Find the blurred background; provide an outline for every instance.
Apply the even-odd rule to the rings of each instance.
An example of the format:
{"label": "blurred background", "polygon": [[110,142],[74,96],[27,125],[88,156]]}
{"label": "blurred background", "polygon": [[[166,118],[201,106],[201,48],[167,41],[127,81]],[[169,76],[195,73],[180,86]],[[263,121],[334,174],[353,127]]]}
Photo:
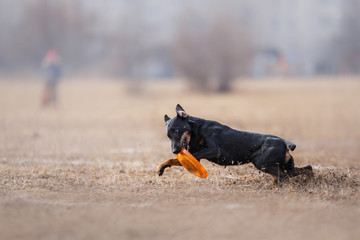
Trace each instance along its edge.
{"label": "blurred background", "polygon": [[285,78],[291,76],[303,76],[353,74],[360,74],[360,16],[357,11],[360,7],[360,0],[273,0],[269,1],[249,0],[200,0],[196,1],[184,0],[159,0],[155,1],[125,0],[110,0],[106,1],[94,0],[26,0],[20,1],[0,0],[0,78],[16,74],[39,74],[41,62],[48,50],[55,49],[62,58],[63,76],[85,75],[90,76],[130,79],[133,83],[160,78],[169,79],[183,76],[195,88],[202,90],[228,91],[233,80],[239,77],[264,78],[269,77]]}

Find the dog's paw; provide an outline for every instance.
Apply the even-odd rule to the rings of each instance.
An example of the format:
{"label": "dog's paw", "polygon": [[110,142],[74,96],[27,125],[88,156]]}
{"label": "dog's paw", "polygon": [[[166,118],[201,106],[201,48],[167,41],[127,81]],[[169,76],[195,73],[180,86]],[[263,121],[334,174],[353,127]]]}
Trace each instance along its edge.
{"label": "dog's paw", "polygon": [[309,178],[311,179],[315,177],[313,176],[315,176],[311,165],[307,165],[309,166],[305,166],[304,168],[306,171],[304,174]]}
{"label": "dog's paw", "polygon": [[162,176],[166,167],[168,166],[164,165],[166,166],[160,165],[157,167],[157,172],[158,176]]}

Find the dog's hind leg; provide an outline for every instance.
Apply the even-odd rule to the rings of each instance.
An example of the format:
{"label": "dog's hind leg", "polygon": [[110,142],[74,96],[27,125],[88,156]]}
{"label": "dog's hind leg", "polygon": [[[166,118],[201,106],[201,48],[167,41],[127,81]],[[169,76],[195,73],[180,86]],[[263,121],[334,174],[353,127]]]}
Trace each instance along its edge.
{"label": "dog's hind leg", "polygon": [[169,167],[174,166],[181,166],[181,163],[177,160],[179,159],[170,159],[165,161],[157,167],[157,173],[159,176],[163,175],[164,170]]}
{"label": "dog's hind leg", "polygon": [[288,175],[284,172],[283,168],[284,160],[285,155],[283,149],[270,147],[271,148],[267,148],[258,155],[253,162],[256,168],[257,168],[262,171],[271,175],[274,177],[274,184],[278,184],[288,178]]}
{"label": "dog's hind leg", "polygon": [[274,183],[272,184],[276,185],[281,184],[279,183],[289,178],[289,176],[280,170],[280,167],[271,167],[263,170],[264,172],[270,174],[274,179]]}

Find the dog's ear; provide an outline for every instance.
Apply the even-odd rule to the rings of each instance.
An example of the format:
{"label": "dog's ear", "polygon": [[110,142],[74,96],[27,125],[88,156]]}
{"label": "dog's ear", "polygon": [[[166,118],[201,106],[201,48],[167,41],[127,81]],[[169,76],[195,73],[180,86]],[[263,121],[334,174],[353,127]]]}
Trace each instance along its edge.
{"label": "dog's ear", "polygon": [[167,116],[169,115],[164,115],[164,120],[166,124],[167,125],[170,119],[171,118]]}
{"label": "dog's ear", "polygon": [[189,116],[189,114],[185,112],[185,110],[178,104],[177,103],[176,110],[177,116],[181,117],[182,118],[188,118]]}

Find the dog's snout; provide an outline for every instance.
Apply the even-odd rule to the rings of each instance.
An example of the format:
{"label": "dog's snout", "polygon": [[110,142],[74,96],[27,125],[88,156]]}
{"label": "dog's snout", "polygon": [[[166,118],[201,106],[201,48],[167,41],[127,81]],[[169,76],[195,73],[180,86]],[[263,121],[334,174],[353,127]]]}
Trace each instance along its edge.
{"label": "dog's snout", "polygon": [[177,147],[173,147],[175,148],[172,148],[172,151],[174,154],[178,154],[181,150],[181,149]]}

